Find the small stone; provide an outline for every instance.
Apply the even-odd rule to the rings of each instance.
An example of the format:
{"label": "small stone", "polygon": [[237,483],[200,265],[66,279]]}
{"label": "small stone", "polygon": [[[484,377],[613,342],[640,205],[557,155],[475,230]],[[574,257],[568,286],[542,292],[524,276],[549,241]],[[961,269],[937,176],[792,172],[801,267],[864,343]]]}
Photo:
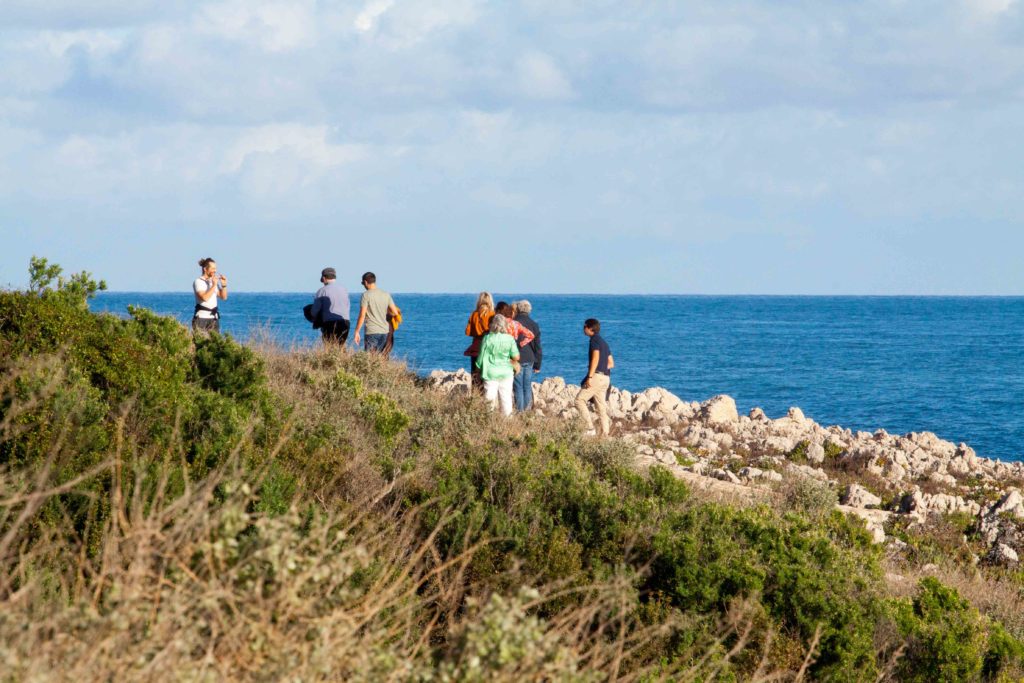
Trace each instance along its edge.
{"label": "small stone", "polygon": [[806,453],[809,462],[815,464],[819,464],[823,462],[825,458],[825,449],[821,444],[813,442],[808,445]]}
{"label": "small stone", "polygon": [[803,412],[800,408],[796,407],[790,407],[787,416],[792,420],[796,422],[804,422],[806,418]]}

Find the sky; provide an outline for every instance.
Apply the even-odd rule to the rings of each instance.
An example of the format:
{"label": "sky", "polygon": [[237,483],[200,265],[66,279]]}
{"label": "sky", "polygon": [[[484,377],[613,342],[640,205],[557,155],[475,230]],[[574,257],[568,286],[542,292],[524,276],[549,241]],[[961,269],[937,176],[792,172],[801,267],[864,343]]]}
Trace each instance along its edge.
{"label": "sky", "polygon": [[746,294],[1024,294],[1024,0],[816,0],[669,2],[410,0],[0,0],[0,286],[23,287],[32,254],[92,272],[120,291],[188,291],[200,257],[214,257],[236,291],[303,291],[317,288],[320,268],[333,265],[352,289],[365,269],[376,272],[381,286],[398,292],[544,292]]}

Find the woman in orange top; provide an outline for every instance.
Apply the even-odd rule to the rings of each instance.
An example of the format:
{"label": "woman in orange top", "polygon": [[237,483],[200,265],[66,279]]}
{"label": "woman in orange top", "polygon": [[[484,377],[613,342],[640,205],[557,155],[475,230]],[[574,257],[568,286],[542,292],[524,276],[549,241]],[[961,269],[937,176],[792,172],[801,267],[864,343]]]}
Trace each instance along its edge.
{"label": "woman in orange top", "polygon": [[473,390],[483,391],[483,383],[479,370],[475,367],[483,336],[488,333],[491,320],[495,314],[493,297],[487,292],[481,292],[478,297],[475,309],[470,316],[466,328],[466,335],[472,337],[472,342],[463,354],[470,357],[470,362]]}

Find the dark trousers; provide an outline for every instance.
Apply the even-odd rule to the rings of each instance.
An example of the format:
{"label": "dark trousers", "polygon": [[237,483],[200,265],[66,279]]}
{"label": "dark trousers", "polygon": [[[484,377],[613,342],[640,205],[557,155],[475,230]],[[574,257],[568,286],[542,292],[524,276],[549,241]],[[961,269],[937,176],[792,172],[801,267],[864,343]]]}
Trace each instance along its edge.
{"label": "dark trousers", "polygon": [[214,332],[219,333],[219,318],[204,318],[194,317],[192,320],[192,328],[194,333],[205,333]]}
{"label": "dark trousers", "polygon": [[478,393],[482,395],[484,392],[484,385],[481,370],[477,368],[476,363],[478,356],[470,356],[471,388],[472,392]]}
{"label": "dark trousers", "polygon": [[348,320],[341,319],[324,322],[321,327],[322,338],[325,343],[332,343],[344,345],[347,340],[350,326]]}

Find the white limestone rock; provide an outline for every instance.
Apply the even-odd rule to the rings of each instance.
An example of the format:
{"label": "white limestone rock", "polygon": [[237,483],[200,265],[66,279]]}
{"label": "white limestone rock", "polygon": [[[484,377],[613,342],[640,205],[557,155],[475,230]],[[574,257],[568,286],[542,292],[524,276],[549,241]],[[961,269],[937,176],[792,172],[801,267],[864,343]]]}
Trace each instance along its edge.
{"label": "white limestone rock", "polygon": [[777,482],[782,481],[783,477],[780,473],[774,471],[761,469],[754,467],[748,466],[739,470],[738,474],[741,479],[747,481],[759,481]]}
{"label": "white limestone rock", "polygon": [[797,443],[793,438],[781,436],[769,436],[761,441],[761,450],[765,452],[774,452],[787,454],[793,450]]}
{"label": "white limestone rock", "polygon": [[706,423],[714,425],[729,425],[737,422],[739,417],[735,401],[733,398],[727,395],[719,395],[710,399],[703,404],[701,410],[701,417]]}
{"label": "white limestone rock", "polygon": [[1011,547],[1005,544],[1000,543],[993,548],[991,556],[994,562],[1005,565],[1013,565],[1019,563],[1019,557],[1017,552]]}
{"label": "white limestone rock", "polygon": [[723,468],[716,468],[710,472],[711,477],[722,481],[726,481],[731,483],[738,484],[742,483],[739,477],[732,472]]}
{"label": "white limestone rock", "polygon": [[956,478],[950,475],[939,472],[932,472],[929,476],[930,480],[935,483],[946,486],[954,487],[958,484]]}
{"label": "white limestone rock", "polygon": [[787,462],[787,471],[791,472],[797,475],[812,478],[824,482],[829,482],[829,477],[821,468],[813,468],[806,465]]}
{"label": "white limestone rock", "polygon": [[877,507],[882,504],[882,499],[859,484],[853,483],[848,486],[841,497],[841,503],[852,507],[861,508]]}
{"label": "white limestone rock", "polygon": [[1011,515],[1016,518],[1024,518],[1024,497],[1017,489],[1013,489],[1003,497],[991,510],[990,514],[995,515],[1004,514]]}

